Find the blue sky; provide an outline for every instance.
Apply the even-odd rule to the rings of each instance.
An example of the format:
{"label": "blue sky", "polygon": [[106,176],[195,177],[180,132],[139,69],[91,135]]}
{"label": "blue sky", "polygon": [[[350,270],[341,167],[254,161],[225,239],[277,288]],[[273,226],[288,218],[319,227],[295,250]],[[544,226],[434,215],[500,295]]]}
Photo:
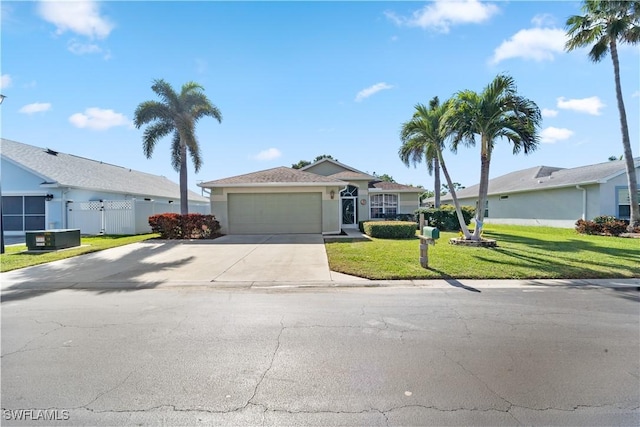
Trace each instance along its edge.
{"label": "blue sky", "polygon": [[[389,174],[401,183],[433,187],[424,165],[407,169],[397,157],[400,125],[411,117],[415,103],[426,103],[436,94],[443,100],[464,89],[480,91],[499,73],[508,73],[516,80],[519,93],[535,101],[543,112],[542,142],[534,154],[513,156],[508,141],[497,141],[491,165],[491,177],[538,165],[572,167],[607,161],[608,156],[623,154],[610,57],[597,64],[589,62],[585,50],[564,53],[564,24],[569,16],[580,12],[580,2],[537,1],[481,2],[471,0],[459,2],[135,2],[128,1],[24,2],[2,1],[1,91],[7,97],[2,106],[2,137],[169,177],[177,182],[179,177],[169,164],[170,138],[159,143],[151,159],[146,159],[141,148],[142,131],[130,124],[136,107],[142,101],[156,99],[150,87],[154,79],[164,78],[178,90],[186,81],[197,81],[224,116],[221,125],[211,118],[199,122],[197,132],[205,162],[198,175],[189,167],[189,187],[197,190],[195,183],[310,160],[323,153],[368,173]],[[624,46],[620,48],[621,75],[634,156],[640,156],[640,48]],[[469,187],[479,181],[479,152],[477,147],[445,154],[453,180]]]}

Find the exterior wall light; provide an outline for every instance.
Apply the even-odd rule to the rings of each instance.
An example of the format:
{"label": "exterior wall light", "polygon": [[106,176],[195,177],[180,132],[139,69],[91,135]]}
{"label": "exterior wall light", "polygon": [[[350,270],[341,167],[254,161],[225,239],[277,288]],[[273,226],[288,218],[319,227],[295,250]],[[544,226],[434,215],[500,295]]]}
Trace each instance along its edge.
{"label": "exterior wall light", "polygon": [[45,197],[46,202],[47,201],[49,201],[53,200],[54,196],[55,195],[49,194],[48,193]]}
{"label": "exterior wall light", "polygon": [[334,199],[335,195],[335,191],[333,190],[331,190],[329,194],[330,194],[330,198],[333,199]]}

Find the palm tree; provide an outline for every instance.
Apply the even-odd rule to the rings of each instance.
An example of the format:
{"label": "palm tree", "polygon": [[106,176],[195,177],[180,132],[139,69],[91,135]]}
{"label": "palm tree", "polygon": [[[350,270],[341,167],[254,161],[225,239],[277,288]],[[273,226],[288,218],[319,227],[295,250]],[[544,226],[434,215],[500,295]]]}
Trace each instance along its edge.
{"label": "palm tree", "polygon": [[610,50],[613,64],[615,85],[620,122],[631,208],[629,232],[636,226],[640,226],[640,209],[638,195],[638,186],[631,146],[627,121],[621,86],[618,53],[618,43],[637,44],[640,40],[640,1],[602,1],[588,0],[583,3],[582,10],[585,14],[572,16],[566,22],[568,40],[565,47],[568,51],[592,45],[588,55],[593,62],[600,62]]}
{"label": "palm tree", "polygon": [[[537,131],[542,119],[538,106],[532,101],[517,94],[516,86],[512,77],[505,75],[499,75],[480,93],[468,90],[457,92],[443,118],[445,127],[452,136],[451,147],[455,153],[460,143],[467,146],[475,146],[476,136],[480,139],[481,168],[478,199],[475,220],[476,224],[472,239],[480,241],[487,199],[491,157],[495,141],[500,138],[506,138],[513,146],[513,155],[523,151],[527,154],[537,149],[539,137]],[[451,183],[448,187],[453,190]]]}
{"label": "palm tree", "polygon": [[[442,150],[447,136],[442,125],[442,118],[449,107],[449,100],[440,106],[438,97],[433,97],[428,108],[421,104],[415,106],[415,113],[410,121],[403,123],[400,136],[402,143],[398,154],[405,165],[418,164],[424,159],[428,168],[437,163],[441,169],[449,186],[452,190],[451,193],[462,232],[467,239],[472,238],[466,225],[454,187],[443,157]],[[439,179],[436,188],[436,195],[440,192]]]}
{"label": "palm tree", "polygon": [[183,85],[179,94],[175,92],[171,85],[161,79],[153,81],[152,90],[160,97],[161,101],[146,101],[139,104],[135,111],[134,124],[138,129],[143,125],[151,123],[144,131],[143,140],[143,149],[147,158],[151,157],[158,141],[169,134],[173,134],[171,149],[171,162],[174,169],[179,172],[180,182],[180,208],[183,215],[188,213],[187,160],[187,152],[190,156],[196,172],[200,169],[202,162],[199,144],[195,134],[195,126],[199,119],[205,116],[211,116],[221,123],[222,119],[220,111],[203,93],[204,88],[195,82],[188,82]]}
{"label": "palm tree", "polygon": [[[424,158],[429,176],[434,176],[434,187],[435,209],[440,207],[441,190],[440,169],[440,163],[436,155],[434,158]],[[403,146],[399,151],[400,158],[408,168],[411,162],[415,166],[422,161],[423,154],[428,154],[428,151],[420,150],[419,146],[415,148],[418,150],[417,157],[413,157],[412,148]],[[429,103],[429,111],[436,110],[439,106],[439,99],[436,95]],[[423,105],[419,104],[415,107],[418,111],[418,106],[422,110],[426,111],[426,109]],[[403,147],[408,150],[403,152]],[[415,115],[419,115],[417,111],[416,111]]]}

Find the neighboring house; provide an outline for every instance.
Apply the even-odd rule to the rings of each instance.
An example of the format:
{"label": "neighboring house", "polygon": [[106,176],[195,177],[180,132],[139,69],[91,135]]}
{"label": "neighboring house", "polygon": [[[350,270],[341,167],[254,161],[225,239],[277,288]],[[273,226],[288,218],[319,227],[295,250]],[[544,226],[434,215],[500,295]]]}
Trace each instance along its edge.
{"label": "neighboring house", "polygon": [[[489,180],[488,200],[485,209],[486,223],[522,224],[527,225],[545,225],[572,228],[578,219],[592,219],[597,216],[608,215],[628,220],[630,216],[630,205],[627,179],[624,161],[611,161],[603,163],[568,169],[555,167],[540,166],[514,172]],[[461,205],[476,206],[478,197],[478,184],[455,192]],[[635,159],[636,174],[640,182],[640,158]],[[451,194],[441,197],[442,203],[452,204]]]}
{"label": "neighboring house", "polygon": [[423,190],[415,187],[381,181],[373,176],[331,159],[323,159],[299,170],[286,167],[279,167],[238,176],[200,183],[199,186],[210,190],[212,212],[221,224],[222,232],[228,234],[266,234],[311,233],[338,234],[344,228],[356,228],[361,220],[391,217],[400,214],[412,214],[419,206],[419,197]]}
{"label": "neighboring house", "polygon": [[[2,224],[6,236],[19,236],[31,230],[70,228],[79,228],[83,234],[133,234],[150,232],[148,217],[156,213],[179,212],[179,185],[164,177],[149,174],[130,169],[5,139],[1,139],[0,151],[1,155]],[[190,212],[209,213],[210,206],[208,199],[195,193],[189,192]]]}

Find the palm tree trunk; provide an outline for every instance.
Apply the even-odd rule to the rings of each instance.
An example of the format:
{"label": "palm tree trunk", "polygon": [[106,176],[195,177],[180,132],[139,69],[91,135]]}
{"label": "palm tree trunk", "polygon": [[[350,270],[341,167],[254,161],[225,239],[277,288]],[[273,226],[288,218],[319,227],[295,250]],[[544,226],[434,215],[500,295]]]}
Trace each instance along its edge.
{"label": "palm tree trunk", "polygon": [[444,160],[441,149],[437,153],[439,160],[440,166],[442,170],[450,190],[454,205],[461,229],[466,240],[467,239],[471,239],[471,235],[465,222],[457,197],[454,186],[447,169]]}
{"label": "palm tree trunk", "polygon": [[435,204],[436,209],[440,208],[441,202],[441,190],[440,167],[440,160],[436,158],[432,161],[434,161],[434,182]]}
{"label": "palm tree trunk", "polygon": [[629,232],[633,231],[634,227],[640,226],[640,209],[638,195],[638,187],[636,174],[632,152],[624,103],[621,88],[619,64],[616,40],[612,37],[610,43],[611,56],[613,62],[617,101],[619,112],[626,170],[630,199],[630,217]]}
{"label": "palm tree trunk", "polygon": [[488,142],[483,134],[482,138],[481,168],[480,181],[479,186],[478,205],[476,209],[476,217],[475,219],[476,223],[474,233],[472,238],[475,240],[480,240],[480,236],[482,231],[484,219],[485,209],[487,199],[490,161],[490,150]]}
{"label": "palm tree trunk", "polygon": [[187,171],[187,148],[185,144],[181,142],[180,155],[181,156],[180,163],[180,170],[179,174],[180,188],[180,204],[181,214],[184,215],[188,214],[188,194]]}

